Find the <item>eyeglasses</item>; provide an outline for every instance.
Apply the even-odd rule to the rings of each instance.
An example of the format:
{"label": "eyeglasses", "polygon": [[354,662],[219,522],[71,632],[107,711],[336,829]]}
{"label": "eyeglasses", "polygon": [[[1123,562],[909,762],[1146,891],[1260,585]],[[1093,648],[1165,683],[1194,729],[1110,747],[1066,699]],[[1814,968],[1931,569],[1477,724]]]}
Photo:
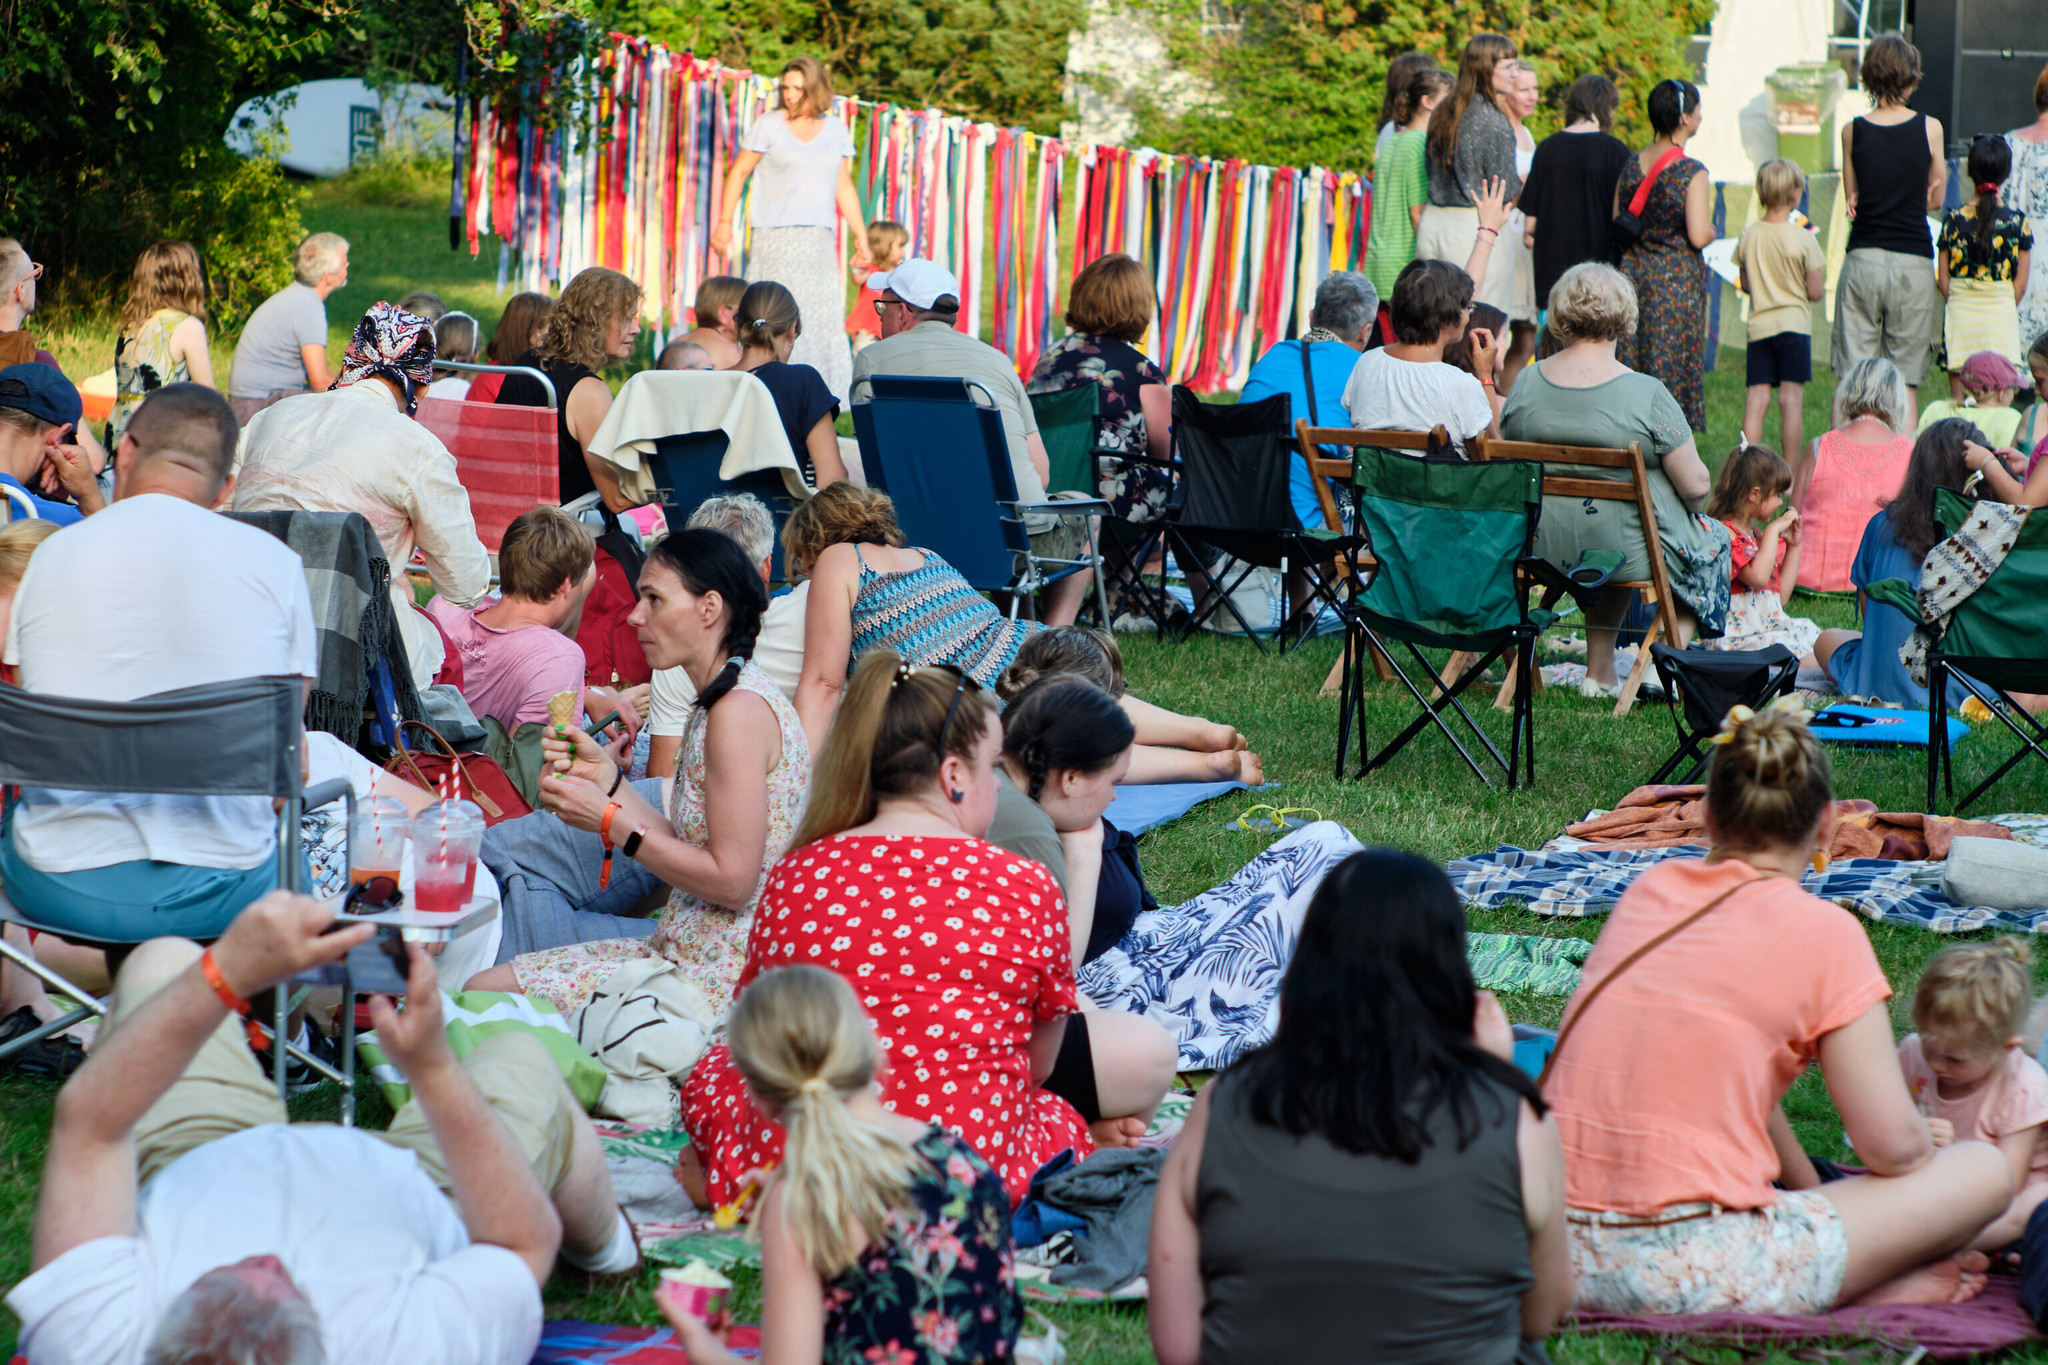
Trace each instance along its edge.
{"label": "eyeglasses", "polygon": [[397,879],[386,875],[375,875],[351,886],[343,901],[342,914],[377,914],[398,908],[405,899]]}
{"label": "eyeglasses", "polygon": [[898,307],[907,306],[899,299],[877,299],[873,305],[875,311],[878,316],[885,316],[885,310],[890,307]]}

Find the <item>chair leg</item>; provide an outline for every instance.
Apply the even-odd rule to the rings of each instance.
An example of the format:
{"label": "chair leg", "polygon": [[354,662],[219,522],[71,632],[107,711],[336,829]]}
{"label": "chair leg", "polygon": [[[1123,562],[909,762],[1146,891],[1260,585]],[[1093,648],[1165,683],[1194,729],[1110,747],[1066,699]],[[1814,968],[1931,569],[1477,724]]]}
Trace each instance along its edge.
{"label": "chair leg", "polygon": [[1113,623],[1109,611],[1102,555],[1100,551],[1096,517],[1090,516],[1083,519],[1101,626],[1104,631],[1111,631]]}
{"label": "chair leg", "polygon": [[1613,714],[1617,718],[1625,717],[1632,707],[1651,664],[1651,646],[1660,642],[1663,634],[1663,616],[1661,611],[1653,620],[1638,651],[1636,663],[1621,691]]}

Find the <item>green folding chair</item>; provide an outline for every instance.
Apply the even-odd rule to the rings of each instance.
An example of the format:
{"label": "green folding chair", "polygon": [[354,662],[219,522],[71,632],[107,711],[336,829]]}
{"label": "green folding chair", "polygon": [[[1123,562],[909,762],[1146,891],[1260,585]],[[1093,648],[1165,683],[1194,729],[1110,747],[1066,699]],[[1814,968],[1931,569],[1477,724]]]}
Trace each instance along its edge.
{"label": "green folding chair", "polygon": [[[1950,614],[1945,626],[1938,629],[1924,622],[1915,585],[1896,577],[1871,584],[1865,590],[1868,598],[1899,609],[1928,636],[1928,746],[1927,811],[1936,810],[1937,776],[1943,793],[1953,799],[1952,753],[1944,705],[1949,680],[1976,697],[2019,741],[2020,747],[1953,808],[1959,814],[2030,754],[2048,764],[2048,727],[2011,698],[2010,692],[2048,693],[2048,516],[2036,511],[2022,526],[2010,551],[1985,582]],[[1954,534],[1972,514],[1975,503],[1947,489],[1936,490],[1935,522],[1944,537]]]}
{"label": "green folding chair", "polygon": [[[1470,462],[1419,457],[1363,446],[1355,451],[1353,475],[1354,512],[1377,566],[1369,582],[1344,607],[1349,634],[1341,686],[1337,775],[1342,778],[1355,714],[1358,730],[1359,778],[1384,764],[1433,722],[1479,778],[1492,788],[1491,778],[1444,717],[1454,709],[1513,789],[1520,771],[1533,783],[1535,767],[1532,692],[1534,642],[1551,613],[1530,610],[1523,574],[1533,565],[1532,548],[1542,505],[1542,465],[1529,461]],[[1364,680],[1368,645],[1386,658],[1423,713],[1375,755],[1366,739]],[[1510,650],[1516,659],[1508,749],[1505,757],[1459,700],[1464,691]],[[1461,673],[1441,680],[1422,651],[1425,646],[1469,655]],[[1421,681],[1395,658],[1389,641],[1405,646]]]}
{"label": "green folding chair", "polygon": [[[1098,457],[1101,446],[1101,386],[1091,382],[1052,392],[1030,394],[1030,401],[1048,461],[1047,495],[1076,494],[1092,499],[1099,498]],[[1107,516],[1090,529],[1089,551],[1094,563],[1097,608],[1105,630],[1112,625],[1099,540],[1116,545],[1120,562],[1133,565],[1126,585],[1127,603],[1158,619],[1170,604],[1162,592],[1142,584],[1137,568],[1148,558],[1161,533],[1157,527],[1138,526]]]}

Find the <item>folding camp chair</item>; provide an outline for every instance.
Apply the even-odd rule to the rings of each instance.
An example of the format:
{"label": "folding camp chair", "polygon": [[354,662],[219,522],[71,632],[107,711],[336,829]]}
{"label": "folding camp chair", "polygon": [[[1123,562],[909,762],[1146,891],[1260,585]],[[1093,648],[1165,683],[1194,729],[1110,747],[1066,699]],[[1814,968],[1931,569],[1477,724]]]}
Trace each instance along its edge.
{"label": "folding camp chair", "polygon": [[[1953,807],[1960,814],[2030,754],[2048,763],[2048,727],[2013,699],[2011,692],[2048,693],[2048,566],[2048,516],[2036,510],[2020,527],[2004,559],[1975,592],[1959,603],[1940,629],[1925,624],[1915,585],[1900,579],[1884,579],[1865,588],[1867,598],[1900,609],[1928,635],[1928,740],[1927,811],[1936,811],[1937,772],[1944,792],[1953,799],[1952,748],[1945,717],[1946,687],[1951,681],[1971,694],[2019,741],[2020,747]],[[1935,520],[1945,539],[1965,527],[1975,504],[1947,489],[1936,490]]]}
{"label": "folding camp chair", "polygon": [[[1363,543],[1357,537],[1326,528],[1298,528],[1288,493],[1288,464],[1293,457],[1288,422],[1292,401],[1283,394],[1251,404],[1227,405],[1205,404],[1186,386],[1173,387],[1173,442],[1183,498],[1177,514],[1165,523],[1166,542],[1192,585],[1199,576],[1207,580],[1207,595],[1200,593],[1185,632],[1190,633],[1223,609],[1263,653],[1265,646],[1230,597],[1255,568],[1276,569],[1284,582],[1292,568],[1302,570],[1312,590],[1305,604],[1280,625],[1277,644],[1284,651],[1290,631],[1309,636],[1319,605],[1340,609],[1334,590],[1336,566]],[[1205,562],[1210,549],[1227,554],[1244,566],[1234,579],[1208,573]]]}
{"label": "folding camp chair", "polygon": [[472,402],[422,396],[417,407],[416,419],[439,439],[455,459],[458,478],[467,491],[478,537],[494,557],[511,522],[537,505],[559,503],[559,452],[556,411],[558,398],[544,373],[529,367],[484,366],[444,361],[438,367],[470,373],[525,374],[538,380],[551,400],[547,407]]}
{"label": "folding camp chair", "polygon": [[712,430],[658,437],[653,452],[641,455],[654,479],[656,496],[668,528],[681,529],[700,505],[712,497],[735,494],[753,495],[768,507],[778,532],[772,548],[772,577],[777,581],[788,581],[779,533],[800,500],[789,491],[778,471],[756,471],[727,482],[718,476],[730,440],[723,431]]}
{"label": "folding camp chair", "polygon": [[[1570,446],[1474,437],[1466,446],[1471,460],[1538,460],[1544,464],[1543,495],[1633,502],[1638,510],[1650,573],[1648,579],[1622,582],[1599,576],[1597,583],[1567,579],[1566,567],[1536,560],[1529,577],[1544,588],[1540,606],[1546,613],[1566,591],[1578,596],[1597,588],[1633,588],[1655,614],[1612,714],[1619,718],[1628,714],[1650,669],[1650,645],[1678,639],[1676,604],[1669,585],[1640,445],[1633,443],[1625,449]],[[1501,696],[1504,701],[1509,685],[1503,684]],[[1616,473],[1576,471],[1621,471]]]}
{"label": "folding camp chair", "polygon": [[1108,515],[1112,507],[1100,499],[1070,499],[1028,504],[1019,501],[1000,411],[985,390],[968,379],[876,375],[856,382],[851,410],[868,484],[890,494],[899,524],[910,543],[940,556],[978,590],[1011,593],[1013,617],[1024,599],[1066,574],[1099,567],[1099,555],[1092,554],[1080,559],[1042,558],[1031,551],[1024,518],[1032,513],[1087,517]]}
{"label": "folding camp chair", "polygon": [[[1098,497],[1098,462],[1101,386],[1091,383],[1057,391],[1029,395],[1048,463],[1047,493],[1051,495],[1070,494],[1093,500]],[[1110,629],[1111,623],[1096,521],[1092,517],[1087,524],[1089,558],[1093,561],[1097,606],[1103,628]]]}
{"label": "folding camp chair", "polygon": [[0,493],[6,496],[0,499],[0,513],[5,513],[4,522],[40,520],[40,515],[30,495],[25,491],[8,484],[0,484]]}
{"label": "folding camp chair", "polygon": [[[300,822],[303,811],[343,798],[353,813],[355,792],[344,778],[305,788],[301,787],[302,678],[288,676],[248,678],[171,691],[128,702],[59,697],[0,687],[0,787],[21,786],[115,793],[268,797],[282,802],[277,824],[279,886],[301,892]],[[0,1057],[107,1011],[106,1004],[0,938],[0,954],[78,1005],[62,1017],[0,1047]],[[354,1122],[354,1011],[344,1010],[343,1068],[339,1071],[293,1045],[273,1049],[280,1097],[284,1095],[287,1054],[342,1087],[343,1123]],[[0,919],[75,942],[119,949],[140,941],[88,934],[41,921],[34,911],[0,894]],[[283,986],[278,988],[274,1040],[282,1040],[292,1002]]]}
{"label": "folding camp chair", "polygon": [[[1525,586],[1542,499],[1541,467],[1525,460],[1476,464],[1458,460],[1420,459],[1370,447],[1358,449],[1352,481],[1356,513],[1377,563],[1376,573],[1344,607],[1349,632],[1339,720],[1337,775],[1342,777],[1354,713],[1359,726],[1359,778],[1383,764],[1432,722],[1489,788],[1492,780],[1442,715],[1453,708],[1515,788],[1519,769],[1533,782],[1535,759],[1531,673],[1535,639],[1549,615],[1530,610]],[[1472,661],[1431,697],[1397,660],[1392,669],[1423,712],[1375,756],[1366,742],[1363,652],[1368,645],[1391,658],[1386,641],[1399,640],[1430,683],[1437,673],[1420,650],[1424,646],[1469,652]],[[1502,755],[1458,698],[1494,661],[1511,652],[1516,666],[1507,757]]]}
{"label": "folding camp chair", "polygon": [[1648,647],[1667,697],[1672,700],[1672,714],[1679,746],[1648,781],[1651,786],[1663,783],[1690,759],[1692,763],[1681,783],[1694,783],[1708,763],[1707,743],[1717,733],[1728,711],[1738,704],[1760,709],[1775,697],[1792,692],[1798,669],[1798,656],[1781,644],[1754,651],[1680,650],[1660,643]]}

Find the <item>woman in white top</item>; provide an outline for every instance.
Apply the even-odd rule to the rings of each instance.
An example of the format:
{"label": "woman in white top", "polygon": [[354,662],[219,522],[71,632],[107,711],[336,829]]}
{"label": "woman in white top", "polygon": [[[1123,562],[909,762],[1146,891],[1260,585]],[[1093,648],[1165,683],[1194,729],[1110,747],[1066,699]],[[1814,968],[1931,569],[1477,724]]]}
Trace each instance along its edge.
{"label": "woman in white top", "polygon": [[[1510,257],[1512,268],[1512,291],[1508,302],[1502,308],[1509,318],[1511,340],[1501,381],[1503,395],[1511,390],[1515,376],[1535,353],[1538,306],[1535,289],[1533,252],[1527,239],[1525,218],[1519,208],[1512,212],[1498,244]],[[1539,77],[1534,67],[1519,58],[1497,71],[1496,83],[1505,99],[1506,111],[1517,141],[1515,161],[1518,174],[1526,182],[1533,164],[1536,142],[1526,123],[1540,103]]]}
{"label": "woman in white top", "polygon": [[[2032,89],[2037,118],[2005,135],[2012,152],[2012,171],[2001,196],[2005,206],[2026,214],[2037,223],[2048,219],[2048,67],[2043,68]],[[2022,346],[2030,346],[2036,338],[2048,333],[2048,271],[2032,271],[2024,297],[2020,301],[2020,338]]]}
{"label": "woman in white top", "polygon": [[[760,169],[752,204],[753,239],[743,270],[748,282],[775,281],[790,289],[808,326],[797,342],[789,362],[815,367],[841,406],[849,402],[852,362],[845,327],[846,286],[838,257],[840,220],[853,229],[854,266],[864,270],[872,267],[864,220],[850,170],[855,148],[847,127],[831,114],[833,96],[828,72],[819,61],[803,56],[787,63],[780,76],[781,109],[763,114],[744,132],[725,187],[725,204],[735,206],[748,179]],[[726,255],[733,241],[732,223],[724,220],[713,229],[712,252]]]}

